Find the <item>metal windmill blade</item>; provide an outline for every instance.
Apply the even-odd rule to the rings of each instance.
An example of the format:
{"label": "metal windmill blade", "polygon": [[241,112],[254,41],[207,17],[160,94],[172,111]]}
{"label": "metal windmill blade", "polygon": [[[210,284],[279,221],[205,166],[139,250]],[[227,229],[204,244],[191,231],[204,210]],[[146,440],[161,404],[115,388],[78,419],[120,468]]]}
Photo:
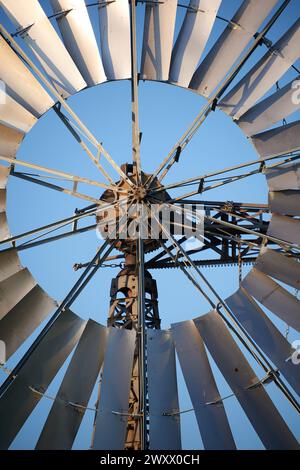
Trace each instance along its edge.
{"label": "metal windmill blade", "polygon": [[[292,7],[292,0],[243,0],[233,17],[223,18],[223,0],[192,0],[183,4],[172,0],[155,1],[107,0],[90,3],[83,0],[25,0],[0,0],[1,11],[0,38],[0,339],[5,345],[6,361],[14,366],[0,386],[0,449],[9,449],[41,400],[52,400],[53,404],[34,444],[36,449],[72,449],[87,410],[94,413],[94,424],[89,433],[93,450],[180,450],[184,445],[180,416],[187,411],[194,413],[204,449],[237,449],[237,441],[219,377],[225,382],[265,449],[299,449],[298,440],[265,389],[270,383],[295,412],[300,413],[300,365],[292,359],[297,351],[280,329],[281,322],[300,332],[300,301],[297,296],[300,285],[300,117],[299,70],[300,14],[297,6],[292,10],[293,21],[281,22],[282,14]],[[139,115],[139,85],[142,80],[156,81],[178,86],[208,100],[192,123],[158,167],[146,172],[142,154]],[[132,161],[120,165],[74,110],[73,101],[84,89],[128,79],[131,91]],[[207,118],[212,119],[215,110],[231,117],[257,153],[256,159],[165,184],[165,178],[176,163],[182,164],[184,150]],[[92,259],[74,267],[80,273],[62,301],[54,300],[23,263],[22,251],[96,229],[103,239]],[[95,179],[63,171],[44,160],[41,166],[32,158],[20,159],[18,153],[24,139],[41,117],[52,110],[98,172]],[[40,186],[87,202],[87,206],[62,219],[16,233],[8,227],[13,215],[6,201],[15,197],[8,185],[10,178]],[[158,289],[151,270],[177,268],[209,305],[207,310],[171,323],[169,328],[162,329],[158,306]],[[107,325],[73,312],[73,304],[101,267],[114,266],[121,259],[121,270],[111,281]],[[243,200],[251,175],[264,174],[268,190],[268,200],[263,203],[203,199],[203,193],[238,181],[244,182]],[[221,271],[223,265],[238,266],[239,287],[232,283],[231,295],[223,299],[216,282],[210,282],[202,271],[205,266]],[[180,409],[179,367],[193,408],[189,410]],[[48,395],[49,386],[61,370],[65,371],[54,395]],[[78,189],[79,184],[98,189],[98,197]],[[281,30],[274,41],[269,40],[274,24]],[[196,239],[199,245],[185,248],[186,240]],[[242,265],[251,264],[249,272],[242,277]],[[97,403],[91,408],[90,399],[97,390]],[[79,225],[92,217],[92,225]]]}

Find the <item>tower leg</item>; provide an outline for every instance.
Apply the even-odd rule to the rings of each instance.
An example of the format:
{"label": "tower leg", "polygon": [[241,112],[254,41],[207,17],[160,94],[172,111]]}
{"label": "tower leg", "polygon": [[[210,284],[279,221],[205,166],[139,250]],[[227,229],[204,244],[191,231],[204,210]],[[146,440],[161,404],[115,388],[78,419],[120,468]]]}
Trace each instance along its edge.
{"label": "tower leg", "polygon": [[[110,294],[111,298],[109,315],[108,320],[108,326],[112,326],[118,328],[126,328],[130,329],[135,328],[138,333],[133,365],[129,401],[129,413],[126,438],[125,443],[125,449],[132,449],[137,450],[141,449],[142,439],[141,418],[139,415],[140,405],[141,375],[139,372],[140,362],[139,358],[140,350],[140,337],[138,317],[138,270],[136,266],[136,259],[135,255],[129,254],[125,256],[125,267],[112,281]],[[144,271],[145,295],[145,328],[160,329],[160,321],[158,309],[157,289],[156,282],[148,271]],[[145,407],[146,415],[148,405],[146,399]],[[146,425],[148,429],[148,423],[146,419]],[[147,389],[145,395],[147,398]]]}

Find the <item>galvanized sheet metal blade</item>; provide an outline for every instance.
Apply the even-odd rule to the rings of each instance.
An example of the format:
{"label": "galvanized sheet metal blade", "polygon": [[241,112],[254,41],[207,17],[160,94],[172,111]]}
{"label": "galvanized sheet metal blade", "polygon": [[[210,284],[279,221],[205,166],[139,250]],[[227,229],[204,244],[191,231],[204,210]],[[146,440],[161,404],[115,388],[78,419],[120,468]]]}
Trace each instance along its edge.
{"label": "galvanized sheet metal blade", "polygon": [[177,7],[177,0],[166,0],[161,3],[157,2],[146,4],[145,20],[144,25],[144,32],[141,63],[140,78],[146,80],[168,81],[173,42]]}
{"label": "galvanized sheet metal blade", "polygon": [[27,133],[36,122],[37,118],[34,116],[16,101],[7,94],[0,89],[0,103],[1,101],[0,110],[0,123],[8,126],[23,132]]}
{"label": "galvanized sheet metal blade", "polygon": [[205,449],[235,449],[235,444],[228,421],[223,403],[213,404],[207,404],[213,402],[218,402],[221,398],[208,359],[202,339],[193,321],[189,320],[171,325],[172,333],[175,343],[176,350],[184,377],[195,412],[199,429]]}
{"label": "galvanized sheet metal blade", "polygon": [[255,267],[259,270],[266,274],[295,288],[296,289],[300,289],[300,264],[296,261],[289,257],[270,249],[262,249],[260,254],[256,261]]}
{"label": "galvanized sheet metal blade", "polygon": [[300,120],[286,125],[283,125],[274,129],[254,135],[251,139],[251,141],[261,158],[276,156],[287,154],[295,151],[300,149]]}
{"label": "galvanized sheet metal blade", "polygon": [[134,330],[111,328],[109,332],[107,348],[105,355],[102,378],[96,423],[93,448],[96,450],[120,450],[124,448],[126,434],[128,405],[132,370],[136,336],[136,331]]}
{"label": "galvanized sheet metal blade", "polygon": [[17,303],[21,301],[26,294],[37,284],[35,280],[30,273],[27,268],[24,268],[4,280],[0,284],[0,319],[2,319]]}
{"label": "galvanized sheet metal blade", "polygon": [[17,272],[21,270],[21,266],[19,257],[16,249],[11,251],[7,252],[0,252],[0,282],[8,278]]}
{"label": "galvanized sheet metal blade", "polygon": [[6,189],[0,189],[0,213],[3,212],[5,212],[6,206]]}
{"label": "galvanized sheet metal blade", "polygon": [[[89,320],[86,325],[78,344],[75,350],[56,397],[36,446],[36,449],[54,449],[67,450],[71,449],[85,412],[84,407],[88,406],[89,399],[96,381],[98,375],[103,362],[106,346],[108,329],[92,320]],[[76,404],[80,406],[76,408]]]}
{"label": "galvanized sheet metal blade", "polygon": [[0,123],[0,155],[11,158],[15,158],[16,154],[21,143],[25,135],[23,132],[11,128]]}
{"label": "galvanized sheet metal blade", "polygon": [[6,167],[0,164],[0,189],[5,189],[7,184],[7,182],[9,175],[10,171],[10,167]]}
{"label": "galvanized sheet metal blade", "polygon": [[229,93],[224,98],[220,104],[221,109],[235,119],[238,119],[247,111],[287,72],[290,67],[300,56],[299,46],[300,38],[300,17],[291,27],[251,69]]}
{"label": "galvanized sheet metal blade", "polygon": [[300,162],[295,162],[290,164],[276,167],[272,168],[268,168],[264,170],[268,185],[270,191],[295,190],[300,190]]}
{"label": "galvanized sheet metal blade", "polygon": [[169,81],[184,87],[188,87],[191,79],[198,63],[202,55],[214,24],[221,0],[190,0],[189,5],[189,9],[187,9],[185,17],[173,49],[169,77]]}
{"label": "galvanized sheet metal blade", "polygon": [[7,43],[4,38],[0,36],[0,54],[1,58],[0,65],[0,78],[6,85],[6,93],[35,116],[38,117],[45,113],[48,109],[54,105],[53,101],[40,84],[13,50]]}
{"label": "galvanized sheet metal blade", "polygon": [[106,79],[98,47],[94,32],[84,0],[51,0],[54,13],[65,12],[65,13],[57,17],[58,25],[65,45],[68,51],[75,63],[88,86],[92,86],[104,82]]}
{"label": "galvanized sheet metal blade", "polygon": [[212,311],[207,314],[194,319],[195,324],[199,331],[202,337],[204,342],[221,372],[236,396],[262,442],[267,449],[299,449],[298,443],[274,405],[262,385],[254,386],[260,382],[252,369],[232,337],[220,316],[216,311]]}
{"label": "galvanized sheet metal blade", "polygon": [[[177,384],[176,366],[175,359],[175,351],[172,336],[170,331],[157,330],[147,329],[147,365],[148,387],[149,413],[149,441],[150,449],[161,450],[177,450],[181,449],[180,421]],[[165,413],[172,414],[172,416],[166,416]]]}
{"label": "galvanized sheet metal blade", "polygon": [[55,376],[79,339],[85,324],[83,320],[67,309],[60,315],[44,338],[25,364],[11,385],[0,399],[0,449],[7,449],[10,445],[25,422],[41,399],[41,395],[34,392],[30,387],[44,393],[52,380]]}
{"label": "galvanized sheet metal blade", "polygon": [[55,307],[56,305],[55,301],[47,295],[45,291],[40,286],[36,285],[5,315],[0,322],[0,339],[4,341],[6,346],[6,361],[34,331]]}
{"label": "galvanized sheet metal blade", "polygon": [[290,360],[294,350],[286,339],[275,326],[251,296],[242,287],[234,294],[225,300],[227,304],[245,329],[261,349],[271,360],[298,394],[300,394],[300,369]]}
{"label": "galvanized sheet metal blade", "polygon": [[278,2],[278,0],[245,0],[237,11],[228,25],[198,68],[193,76],[189,87],[196,90],[202,95],[208,97],[220,83],[231,68],[235,63],[244,49],[258,30],[260,25]]}
{"label": "galvanized sheet metal blade", "polygon": [[294,219],[294,218],[276,214],[273,214],[271,220],[269,224],[267,233],[269,235],[294,244],[300,245],[300,220]]}
{"label": "galvanized sheet metal blade", "polygon": [[[296,99],[296,91],[294,85],[295,79],[286,85],[251,108],[244,114],[240,118],[237,122],[239,126],[247,136],[252,136],[271,127],[279,121],[287,117],[298,110],[300,107],[300,99],[298,103]],[[300,79],[299,75],[296,80]]]}
{"label": "galvanized sheet metal blade", "polygon": [[108,80],[126,79],[131,77],[131,54],[130,31],[130,20],[128,0],[116,0],[112,2],[107,1],[106,5],[100,0],[98,1],[101,5],[99,9],[100,31],[102,58],[104,69]]}
{"label": "galvanized sheet metal blade", "polygon": [[253,268],[242,281],[241,286],[259,302],[290,326],[300,332],[300,301],[293,295],[268,276],[255,268]]}
{"label": "galvanized sheet metal blade", "polygon": [[283,191],[269,192],[268,198],[269,208],[271,212],[281,214],[292,216],[300,216],[300,191],[286,190],[288,191]]}
{"label": "galvanized sheet metal blade", "polygon": [[5,212],[0,212],[0,241],[3,241],[9,238],[10,238],[10,231],[8,226],[7,217]]}
{"label": "galvanized sheet metal blade", "polygon": [[20,3],[19,0],[2,0],[2,6],[16,26],[22,30],[26,29],[26,33],[23,36],[25,41],[36,57],[37,58],[59,92],[65,97],[71,95],[84,88],[86,84],[84,80],[58,35],[37,0],[28,0],[24,3]]}

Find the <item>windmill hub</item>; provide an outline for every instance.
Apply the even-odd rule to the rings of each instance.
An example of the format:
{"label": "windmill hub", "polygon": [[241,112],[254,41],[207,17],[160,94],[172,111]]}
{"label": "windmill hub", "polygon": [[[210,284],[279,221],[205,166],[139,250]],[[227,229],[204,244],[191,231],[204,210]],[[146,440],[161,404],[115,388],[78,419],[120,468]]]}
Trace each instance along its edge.
{"label": "windmill hub", "polygon": [[[111,205],[107,210],[100,210],[96,217],[97,224],[102,236],[106,238],[110,228],[110,223],[114,223],[116,218],[120,219],[126,210],[126,201],[127,203],[127,209],[132,202],[128,224],[138,217],[137,214],[138,210],[134,211],[138,203],[143,203],[158,204],[168,200],[170,197],[157,178],[154,178],[151,185],[151,189],[160,188],[159,192],[155,193],[155,200],[151,198],[150,192],[147,188],[147,181],[153,176],[147,173],[141,172],[141,177],[140,181],[137,180],[136,169],[133,164],[124,164],[120,168],[135,185],[131,186],[125,178],[116,182],[116,186],[125,192],[119,192],[112,189],[106,190],[102,195],[100,199],[105,202]],[[136,247],[136,240],[129,237],[125,239],[124,238],[117,241],[115,247],[121,251],[127,253],[135,253]],[[159,240],[149,238],[144,240],[144,248],[145,252],[153,251],[160,247]],[[151,215],[149,215],[149,226],[151,223]]]}

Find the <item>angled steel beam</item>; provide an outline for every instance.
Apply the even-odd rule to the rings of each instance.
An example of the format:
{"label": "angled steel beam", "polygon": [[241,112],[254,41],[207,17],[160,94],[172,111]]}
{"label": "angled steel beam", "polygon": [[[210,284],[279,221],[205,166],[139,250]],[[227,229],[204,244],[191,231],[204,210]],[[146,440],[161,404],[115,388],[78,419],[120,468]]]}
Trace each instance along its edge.
{"label": "angled steel beam", "polygon": [[[188,195],[184,195],[180,197],[182,199],[191,195],[198,194],[205,191],[209,189],[214,189],[211,187],[205,188],[204,183],[206,179],[233,171],[239,169],[258,164],[259,168],[253,172],[249,172],[239,177],[251,176],[260,172],[268,168],[274,168],[281,165],[300,159],[300,154],[296,154],[267,167],[264,165],[267,161],[282,158],[282,156],[278,156],[270,157],[262,159],[258,159],[229,167],[209,173],[197,176],[164,186],[163,189],[157,188],[151,190],[150,194],[154,194],[163,190],[165,190],[197,184],[203,182],[203,186],[202,191],[194,191]],[[223,184],[227,184],[226,182]]]}

